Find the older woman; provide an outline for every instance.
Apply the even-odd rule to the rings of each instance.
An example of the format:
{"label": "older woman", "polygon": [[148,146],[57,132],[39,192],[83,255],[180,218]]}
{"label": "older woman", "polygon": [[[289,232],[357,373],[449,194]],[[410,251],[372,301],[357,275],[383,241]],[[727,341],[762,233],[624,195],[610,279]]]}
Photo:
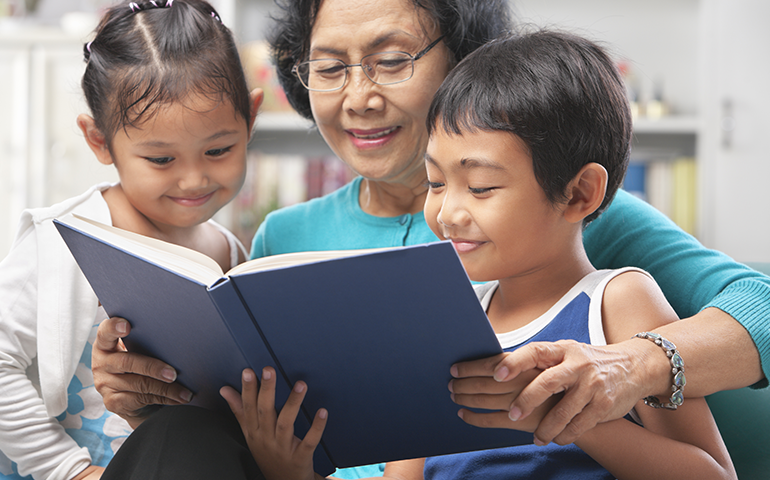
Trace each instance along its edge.
{"label": "older woman", "polygon": [[[427,142],[425,118],[432,96],[450,69],[469,52],[508,28],[507,3],[499,0],[286,0],[272,42],[281,81],[295,110],[314,121],[330,148],[360,176],[348,185],[325,197],[272,213],[260,227],[251,250],[254,257],[294,251],[406,245],[435,240],[422,215],[426,177],[423,157]],[[676,344],[687,365],[687,395],[700,396],[720,390],[750,385],[764,379],[760,358],[770,360],[770,333],[767,325],[770,308],[770,279],[705,248],[652,208],[621,191],[613,203],[584,233],[585,248],[597,269],[634,265],[651,272],[683,320],[658,332]],[[522,417],[554,392],[567,391],[562,400],[546,416],[536,434],[538,442],[569,442],[597,423],[625,415],[640,398],[656,395],[668,404],[672,379],[670,362],[661,348],[648,341],[636,339],[604,348],[569,343],[532,346],[512,355],[458,366],[453,371],[457,403],[509,411],[510,415],[466,416],[471,423],[515,426],[511,419]],[[187,403],[190,393],[174,382],[174,368],[157,360],[122,351],[116,342],[131,331],[126,320],[113,318],[102,324],[92,358],[95,382],[109,409],[126,417],[135,427],[147,417],[146,405]],[[198,448],[179,463],[203,477],[208,448]],[[514,377],[522,370],[548,367],[518,399],[515,395],[524,387]],[[151,423],[169,422],[166,412],[150,416]],[[155,452],[167,467],[173,455]],[[126,446],[144,443],[130,438]],[[185,439],[199,438],[186,432]]]}

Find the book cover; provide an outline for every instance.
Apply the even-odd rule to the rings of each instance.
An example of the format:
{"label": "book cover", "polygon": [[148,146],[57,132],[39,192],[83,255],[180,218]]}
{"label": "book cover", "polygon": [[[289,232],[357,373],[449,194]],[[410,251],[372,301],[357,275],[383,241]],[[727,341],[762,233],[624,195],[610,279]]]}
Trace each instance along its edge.
{"label": "book cover", "polygon": [[529,443],[533,435],[506,429],[483,429],[467,425],[457,416],[458,406],[451,401],[448,387],[450,366],[455,362],[499,354],[500,346],[453,247],[447,241],[364,253],[351,252],[350,256],[265,270],[225,275],[208,284],[188,277],[99,238],[59,221],[58,228],[109,315],[126,317],[132,324],[132,332],[126,340],[127,348],[159,358],[178,369],[180,382],[195,392],[197,403],[215,408],[227,408],[217,394],[220,387],[227,384],[240,389],[240,372],[248,365],[259,374],[263,366],[273,365],[279,375],[276,405],[283,405],[291,386],[300,379],[308,383],[308,391],[296,432],[301,437],[318,408],[328,408],[329,420],[316,456],[316,471],[327,475],[333,466],[344,467]]}

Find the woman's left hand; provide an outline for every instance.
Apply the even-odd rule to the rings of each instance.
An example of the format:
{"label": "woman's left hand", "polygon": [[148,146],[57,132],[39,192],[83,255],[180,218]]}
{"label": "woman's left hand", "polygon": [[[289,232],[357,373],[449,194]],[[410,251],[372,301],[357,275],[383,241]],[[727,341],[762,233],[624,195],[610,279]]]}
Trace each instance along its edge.
{"label": "woman's left hand", "polygon": [[[630,411],[639,400],[650,393],[650,387],[644,384],[645,359],[656,359],[646,342],[624,342],[607,346],[594,346],[566,340],[555,342],[534,342],[501,356],[456,364],[452,369],[454,389],[462,388],[465,394],[462,398],[463,405],[498,410],[507,410],[507,415],[499,412],[476,414],[468,417],[481,426],[511,428],[511,422],[521,422],[535,412],[538,424],[534,432],[537,444],[547,444],[552,441],[561,445],[572,443],[584,433],[599,423],[621,418]],[[553,397],[563,392],[563,398]],[[553,407],[542,407],[549,402]],[[542,373],[533,375],[540,368]],[[515,429],[527,430],[524,426]]]}

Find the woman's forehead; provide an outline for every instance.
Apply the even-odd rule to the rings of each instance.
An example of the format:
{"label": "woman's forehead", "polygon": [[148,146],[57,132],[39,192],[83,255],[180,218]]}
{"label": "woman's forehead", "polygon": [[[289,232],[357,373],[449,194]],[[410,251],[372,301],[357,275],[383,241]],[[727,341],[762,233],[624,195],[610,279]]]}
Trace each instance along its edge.
{"label": "woman's forehead", "polygon": [[424,9],[415,6],[412,0],[323,0],[321,4],[313,26],[310,42],[313,50],[345,49],[354,43],[361,48],[375,48],[390,41],[409,40],[420,42],[432,34],[431,22],[427,13]]}

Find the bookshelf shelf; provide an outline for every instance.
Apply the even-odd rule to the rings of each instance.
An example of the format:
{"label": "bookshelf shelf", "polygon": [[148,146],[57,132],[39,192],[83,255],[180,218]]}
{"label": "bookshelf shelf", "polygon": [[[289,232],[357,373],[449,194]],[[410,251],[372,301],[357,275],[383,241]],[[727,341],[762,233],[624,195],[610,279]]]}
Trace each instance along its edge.
{"label": "bookshelf shelf", "polygon": [[658,118],[638,118],[634,120],[634,132],[638,134],[686,134],[697,135],[700,123],[699,118],[695,115],[674,115]]}
{"label": "bookshelf shelf", "polygon": [[303,118],[297,114],[292,112],[264,112],[257,115],[256,128],[257,131],[275,132],[275,131],[294,132],[303,132],[308,130],[313,125],[311,121]]}

